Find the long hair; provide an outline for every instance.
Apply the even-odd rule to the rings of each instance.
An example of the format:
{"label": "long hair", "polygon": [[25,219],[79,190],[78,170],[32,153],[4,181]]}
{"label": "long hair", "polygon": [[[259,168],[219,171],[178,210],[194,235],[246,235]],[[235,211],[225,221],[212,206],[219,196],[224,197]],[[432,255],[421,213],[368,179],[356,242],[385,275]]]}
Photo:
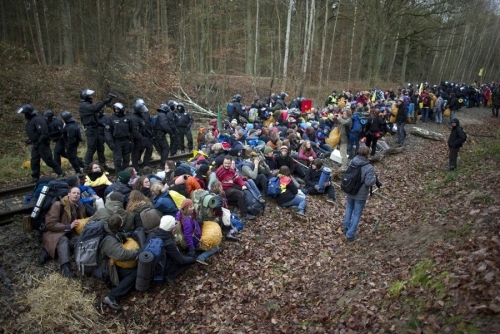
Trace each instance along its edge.
{"label": "long hair", "polygon": [[141,190],[144,184],[144,180],[146,179],[150,179],[147,176],[143,175],[144,176],[140,176],[134,184],[133,183],[132,189],[137,190]]}
{"label": "long hair", "polygon": [[152,206],[152,204],[150,200],[143,194],[138,190],[132,190],[129,196],[129,201],[126,208],[126,212],[133,212],[137,207],[142,206],[145,204]]}

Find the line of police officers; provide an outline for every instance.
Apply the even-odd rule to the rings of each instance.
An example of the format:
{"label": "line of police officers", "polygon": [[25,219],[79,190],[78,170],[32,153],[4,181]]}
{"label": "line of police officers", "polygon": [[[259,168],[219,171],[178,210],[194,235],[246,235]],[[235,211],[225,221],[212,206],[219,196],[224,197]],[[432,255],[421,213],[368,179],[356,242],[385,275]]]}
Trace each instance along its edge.
{"label": "line of police officers", "polygon": [[[143,99],[137,99],[131,108],[130,115],[126,115],[124,104],[118,102],[111,105],[114,114],[107,116],[104,112],[104,107],[110,104],[116,96],[110,93],[105,100],[93,104],[94,91],[90,89],[84,89],[80,94],[81,103],[79,110],[80,119],[85,133],[87,144],[87,149],[84,160],[76,156],[79,143],[83,141],[79,125],[70,112],[66,110],[61,113],[62,121],[57,118],[51,110],[46,110],[42,116],[38,115],[38,111],[29,104],[22,105],[17,112],[24,114],[26,121],[25,130],[28,137],[26,144],[32,144],[31,157],[32,182],[36,182],[40,176],[40,158],[60,177],[64,176],[61,166],[61,157],[67,158],[76,173],[82,173],[86,167],[92,162],[97,151],[98,162],[106,168],[104,143],[113,151],[114,169],[118,172],[128,167],[131,161],[134,168],[139,171],[139,161],[143,155],[143,165],[149,165],[154,147],[160,155],[162,167],[165,163],[168,157],[176,155],[178,151],[185,152],[185,138],[188,151],[193,151],[193,140],[191,130],[194,120],[190,113],[185,109],[183,104],[170,100],[165,104],[161,104],[155,117],[151,117],[148,109]],[[50,146],[50,141],[55,142],[53,155]],[[170,146],[166,137],[167,133],[170,138]]]}

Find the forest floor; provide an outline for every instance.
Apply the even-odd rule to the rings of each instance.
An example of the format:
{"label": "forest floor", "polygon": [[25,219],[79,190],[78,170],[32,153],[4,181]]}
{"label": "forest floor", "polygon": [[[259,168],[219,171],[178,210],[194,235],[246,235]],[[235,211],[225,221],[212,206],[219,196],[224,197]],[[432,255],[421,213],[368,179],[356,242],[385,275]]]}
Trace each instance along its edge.
{"label": "forest floor", "polygon": [[[175,290],[166,284],[155,284],[145,293],[134,291],[122,301],[123,310],[118,312],[99,305],[108,290],[102,282],[92,278],[63,279],[58,273],[58,264],[55,260],[41,267],[36,264],[40,249],[35,234],[23,234],[20,221],[3,227],[0,236],[0,332],[65,333],[73,332],[152,333],[464,333],[500,333],[500,213],[499,198],[500,168],[499,119],[493,118],[488,108],[461,109],[457,116],[469,138],[460,152],[458,171],[447,172],[447,146],[445,141],[435,141],[409,135],[404,153],[388,156],[374,166],[383,185],[367,202],[358,231],[359,239],[347,244],[341,230],[346,197],[338,190],[336,204],[327,203],[324,196],[308,197],[307,218],[299,219],[288,209],[279,208],[272,200],[268,200],[264,214],[246,224],[239,243],[223,242],[220,252],[209,259],[210,266],[195,265],[179,278]],[[442,133],[447,138],[450,131],[446,125],[418,122],[416,126]]]}

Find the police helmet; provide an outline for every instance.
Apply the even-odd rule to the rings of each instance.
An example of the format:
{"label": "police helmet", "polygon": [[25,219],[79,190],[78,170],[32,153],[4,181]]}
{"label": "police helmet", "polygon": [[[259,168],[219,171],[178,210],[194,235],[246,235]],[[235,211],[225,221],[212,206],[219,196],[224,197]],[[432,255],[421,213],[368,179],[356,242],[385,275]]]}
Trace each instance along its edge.
{"label": "police helmet", "polygon": [[288,96],[289,95],[284,92],[281,92],[279,96],[280,96],[281,99],[286,99],[284,98]]}
{"label": "police helmet", "polygon": [[168,100],[166,104],[171,107],[172,106],[176,105],[175,104],[175,101],[173,100]]}
{"label": "police helmet", "polygon": [[157,108],[158,113],[159,112],[161,112],[168,113],[166,112],[170,111],[170,107],[166,104],[161,104],[159,108]]}
{"label": "police helmet", "polygon": [[124,115],[125,111],[124,109],[124,105],[122,103],[116,102],[118,103],[113,104],[113,110],[115,114]]}
{"label": "police helmet", "polygon": [[91,101],[95,92],[96,91],[94,91],[90,89],[85,89],[81,91],[80,95],[81,101]]}
{"label": "police helmet", "polygon": [[17,113],[22,113],[26,116],[32,116],[36,115],[37,111],[35,110],[31,104],[23,104],[17,111]]}
{"label": "police helmet", "polygon": [[52,110],[48,109],[44,111],[43,116],[47,118],[48,120],[52,120],[54,118],[54,114]]}
{"label": "police helmet", "polygon": [[134,104],[133,109],[134,113],[140,114],[142,112],[148,112],[148,110],[143,99],[137,99]]}
{"label": "police helmet", "polygon": [[239,94],[236,94],[236,96],[235,94],[233,98],[235,98],[233,99],[239,102],[242,100],[242,96]]}
{"label": "police helmet", "polygon": [[184,104],[180,102],[179,103],[178,102],[176,106],[177,110],[185,111],[183,110],[185,110],[184,108]]}
{"label": "police helmet", "polygon": [[65,110],[61,112],[61,117],[64,121],[65,122],[69,121],[72,117],[72,113],[70,111],[66,110]]}

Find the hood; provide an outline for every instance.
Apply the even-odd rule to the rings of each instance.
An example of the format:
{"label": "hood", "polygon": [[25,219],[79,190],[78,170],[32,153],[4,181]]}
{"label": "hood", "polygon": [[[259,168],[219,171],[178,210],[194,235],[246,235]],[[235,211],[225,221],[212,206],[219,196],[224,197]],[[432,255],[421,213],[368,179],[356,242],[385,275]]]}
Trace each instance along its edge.
{"label": "hood", "polygon": [[366,165],[370,163],[370,162],[367,157],[356,155],[351,162],[352,165],[356,167],[361,167]]}
{"label": "hood", "polygon": [[456,127],[459,127],[460,125],[460,123],[458,119],[456,118],[452,118],[450,121],[450,125],[453,121],[454,122],[456,123]]}
{"label": "hood", "polygon": [[108,199],[105,203],[105,208],[111,212],[115,213],[119,213],[119,214],[124,211],[123,203],[122,202]]}

